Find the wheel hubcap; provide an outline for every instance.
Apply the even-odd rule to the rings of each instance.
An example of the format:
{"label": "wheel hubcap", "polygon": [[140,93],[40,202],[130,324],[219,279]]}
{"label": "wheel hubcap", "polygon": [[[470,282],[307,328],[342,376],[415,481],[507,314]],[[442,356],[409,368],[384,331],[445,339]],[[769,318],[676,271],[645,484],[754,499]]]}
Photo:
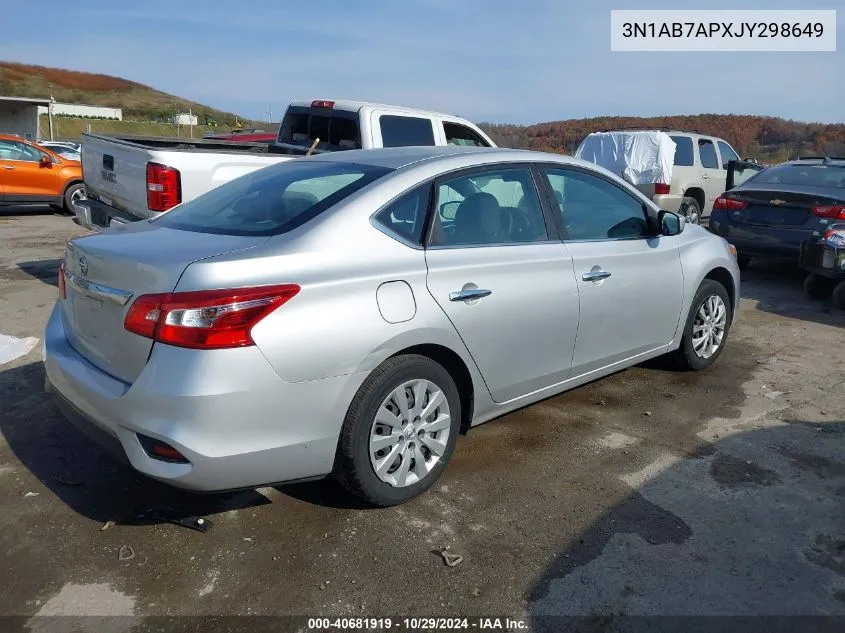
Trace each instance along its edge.
{"label": "wheel hubcap", "polygon": [[710,358],[720,347],[724,337],[727,321],[727,310],[724,302],[719,295],[711,295],[702,302],[697,311],[693,325],[692,338],[693,351],[702,359]]}
{"label": "wheel hubcap", "polygon": [[377,478],[394,487],[410,486],[423,480],[440,460],[446,449],[451,429],[451,419],[448,401],[440,388],[429,380],[419,379],[403,383],[391,392],[379,407],[371,428],[369,447],[371,463]]}
{"label": "wheel hubcap", "polygon": [[85,189],[81,188],[71,193],[71,202],[77,202],[86,199]]}

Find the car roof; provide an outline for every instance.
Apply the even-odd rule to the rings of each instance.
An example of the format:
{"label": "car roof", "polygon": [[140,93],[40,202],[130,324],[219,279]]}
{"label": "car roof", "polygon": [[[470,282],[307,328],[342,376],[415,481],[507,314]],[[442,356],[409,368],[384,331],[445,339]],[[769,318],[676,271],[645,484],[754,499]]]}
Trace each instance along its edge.
{"label": "car roof", "polygon": [[845,167],[845,157],[806,157],[801,159],[786,161],[777,165],[830,165],[840,167]]}
{"label": "car roof", "polygon": [[[333,109],[353,112],[357,112],[363,108],[380,109],[395,111],[421,113],[455,119],[460,117],[456,115],[418,108],[372,102],[349,100],[341,100],[325,99],[333,103]],[[298,100],[290,102],[290,106],[299,107],[311,108],[314,100]]]}
{"label": "car roof", "polygon": [[424,161],[432,162],[445,160],[461,156],[474,159],[468,162],[476,164],[507,162],[557,162],[583,165],[594,169],[598,168],[595,164],[563,155],[517,149],[458,146],[440,146],[406,147],[337,151],[313,155],[305,160],[317,161],[353,163],[396,169]]}
{"label": "car roof", "polygon": [[716,135],[705,134],[697,132],[670,129],[648,128],[638,128],[636,129],[628,129],[608,130],[605,132],[618,133],[629,133],[646,132],[650,133],[657,132],[662,132],[668,135],[679,135],[688,136],[694,138],[710,138],[720,140],[724,140],[723,138]]}

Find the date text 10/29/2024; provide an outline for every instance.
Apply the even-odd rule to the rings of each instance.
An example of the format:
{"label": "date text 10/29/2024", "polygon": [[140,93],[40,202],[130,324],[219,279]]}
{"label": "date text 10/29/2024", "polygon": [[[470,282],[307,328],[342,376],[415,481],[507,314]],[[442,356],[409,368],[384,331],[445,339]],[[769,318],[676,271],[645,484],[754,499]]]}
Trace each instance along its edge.
{"label": "date text 10/29/2024", "polygon": [[435,617],[379,618],[353,617],[349,618],[308,618],[307,631],[353,631],[358,630],[367,631],[388,630],[411,631],[468,630],[516,631],[527,630],[527,623],[523,620],[506,617],[479,617],[475,618],[459,617],[453,618]]}

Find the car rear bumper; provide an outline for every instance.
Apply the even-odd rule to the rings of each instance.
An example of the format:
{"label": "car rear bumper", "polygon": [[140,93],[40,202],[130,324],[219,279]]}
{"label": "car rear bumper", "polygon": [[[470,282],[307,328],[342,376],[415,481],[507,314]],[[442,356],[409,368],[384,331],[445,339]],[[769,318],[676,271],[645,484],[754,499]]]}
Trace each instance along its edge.
{"label": "car rear bumper", "polygon": [[[45,331],[45,365],[48,387],[64,415],[90,437],[143,474],[181,488],[206,492],[236,489],[322,476],[331,472],[341,425],[350,401],[366,376],[365,372],[301,383],[284,382],[255,346],[229,350],[197,351],[156,344],[144,370],[130,386],[97,368],[77,352],[66,339],[61,306],[57,302]],[[139,434],[170,444],[186,457],[189,463],[166,462],[150,457],[140,443]]]}
{"label": "car rear bumper", "polygon": [[721,211],[716,211],[711,215],[709,229],[714,233],[724,238],[736,247],[739,254],[784,257],[798,257],[800,250],[801,244],[813,237],[814,230],[805,228],[773,227],[759,225],[739,224],[732,221],[727,214]]}
{"label": "car rear bumper", "polygon": [[662,210],[673,212],[678,212],[680,208],[683,196],[678,194],[658,194],[653,196],[653,202]]}
{"label": "car rear bumper", "polygon": [[98,230],[107,228],[113,223],[131,223],[140,219],[128,213],[105,204],[93,198],[89,198],[73,204],[73,209],[77,223],[84,228],[91,230]]}

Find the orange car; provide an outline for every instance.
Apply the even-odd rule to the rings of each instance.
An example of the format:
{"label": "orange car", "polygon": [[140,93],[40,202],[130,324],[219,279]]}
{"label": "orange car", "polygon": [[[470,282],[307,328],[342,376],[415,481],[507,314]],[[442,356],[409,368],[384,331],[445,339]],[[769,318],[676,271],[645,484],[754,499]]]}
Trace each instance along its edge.
{"label": "orange car", "polygon": [[82,167],[79,161],[63,158],[51,151],[17,136],[0,134],[0,204],[49,204],[73,213],[72,202],[86,198],[82,174]]}

